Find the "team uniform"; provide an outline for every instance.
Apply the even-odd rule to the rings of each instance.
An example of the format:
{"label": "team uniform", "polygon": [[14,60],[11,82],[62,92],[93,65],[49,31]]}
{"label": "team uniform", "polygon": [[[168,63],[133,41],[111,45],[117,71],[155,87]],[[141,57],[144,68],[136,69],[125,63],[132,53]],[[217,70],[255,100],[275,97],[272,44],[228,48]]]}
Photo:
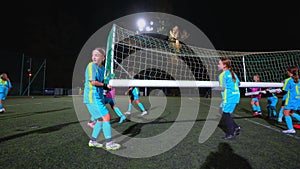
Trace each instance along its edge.
{"label": "team uniform", "polygon": [[[285,102],[287,97],[287,94],[284,94],[282,99],[281,108],[278,115],[278,122],[282,122],[283,113],[284,109]],[[282,90],[283,92],[285,90],[287,86],[287,82],[293,78],[290,77],[284,80],[284,84]]]}
{"label": "team uniform", "polygon": [[115,89],[113,89],[109,91],[107,90],[104,91],[104,97],[105,95],[104,99],[105,104],[109,104],[111,107],[116,113],[120,118],[119,124],[120,123],[122,123],[126,118],[127,117],[123,115],[119,108],[114,105],[116,105],[115,96]]}
{"label": "team uniform", "polygon": [[1,99],[0,108],[0,113],[6,112],[5,111],[4,107],[3,109],[2,101],[6,100],[7,94],[8,96],[9,89],[13,88],[12,87],[12,85],[10,81],[8,80],[6,80],[6,81],[1,78],[3,76],[0,76],[0,101]]}
{"label": "team uniform", "polygon": [[276,107],[278,100],[278,98],[275,93],[271,93],[267,91],[266,95],[267,97],[268,104],[267,107],[268,113],[268,117],[275,117],[277,116]]}
{"label": "team uniform", "polygon": [[115,93],[115,89],[113,89],[109,91],[105,90],[104,92],[105,100],[105,104],[115,105],[116,103],[115,98],[114,100],[115,96],[114,97]]}
{"label": "team uniform", "polygon": [[[287,80],[286,84],[284,87],[284,91],[286,91],[286,97],[284,109],[285,110],[295,111],[300,109],[300,82],[296,83],[295,83],[293,78],[289,78],[291,79]],[[287,133],[296,133],[296,132],[293,127],[292,120],[291,116],[288,115],[287,117],[285,114],[285,119],[287,126],[288,130],[285,130],[282,132]],[[296,113],[292,113],[292,117],[296,118],[299,122],[300,120],[300,115],[299,115]]]}
{"label": "team uniform", "polygon": [[[104,80],[104,73],[105,69],[104,66],[100,67],[95,64],[96,63],[90,62],[86,68],[85,75],[84,95],[84,99],[83,101],[86,105],[89,112],[90,112],[91,118],[91,119],[95,120],[97,120],[95,124],[90,138],[89,145],[91,147],[95,147],[99,148],[104,146],[96,141],[102,129],[103,129],[103,134],[106,140],[106,149],[111,150],[115,150],[120,148],[120,145],[115,143],[111,140],[112,135],[111,134],[111,126],[110,121],[105,121],[104,119],[109,112],[105,104],[105,99],[103,93],[103,87],[97,86],[93,86],[90,81],[94,81],[103,82]],[[102,119],[99,121],[96,119]]]}
{"label": "team uniform", "polygon": [[287,81],[287,84],[283,90],[287,92],[286,96],[285,105],[284,109],[291,110],[299,110],[300,106],[300,82],[296,83],[295,84],[294,79],[291,78],[291,79]]}
{"label": "team uniform", "polygon": [[95,64],[92,62],[90,62],[87,67],[86,69],[85,76],[84,95],[84,102],[86,105],[93,118],[96,119],[100,118],[110,112],[106,108],[104,101],[103,88],[98,86],[95,86],[91,85],[90,81],[97,81],[102,82],[104,79],[104,67],[99,67]]}
{"label": "team uniform", "polygon": [[226,135],[223,139],[230,139],[236,135],[238,134],[236,132],[240,130],[240,128],[234,121],[231,117],[230,115],[234,112],[235,108],[240,101],[239,80],[235,73],[234,75],[236,79],[236,82],[233,81],[231,73],[229,70],[224,70],[219,76],[219,84],[221,88],[225,88],[223,92],[221,92],[222,96],[222,101],[221,105],[223,113],[223,117],[227,126],[227,131]]}
{"label": "team uniform", "polygon": [[[253,114],[253,116],[262,116],[261,109],[260,104],[259,106],[259,101],[261,98],[262,93],[261,95],[261,93],[257,95],[251,95],[251,101],[255,102],[254,103],[252,106]],[[261,91],[261,88],[250,88],[251,92],[256,92]],[[258,105],[255,105],[255,103],[258,103]]]}
{"label": "team uniform", "polygon": [[128,92],[130,99],[127,112],[125,114],[129,115],[130,113],[131,115],[132,103],[134,101],[136,101],[137,104],[140,109],[141,109],[142,113],[141,116],[142,114],[142,116],[147,114],[147,112],[144,107],[142,103],[139,100],[140,91],[139,91],[138,87],[130,87]]}
{"label": "team uniform", "polygon": [[129,94],[131,99],[134,100],[138,100],[139,98],[140,92],[138,88],[136,87],[134,87]]}

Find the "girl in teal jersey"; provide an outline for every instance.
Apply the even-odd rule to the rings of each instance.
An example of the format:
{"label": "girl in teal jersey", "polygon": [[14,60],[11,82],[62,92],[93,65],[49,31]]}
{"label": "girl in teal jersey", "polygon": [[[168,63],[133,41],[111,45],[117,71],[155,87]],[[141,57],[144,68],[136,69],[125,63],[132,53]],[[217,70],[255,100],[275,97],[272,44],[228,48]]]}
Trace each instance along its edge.
{"label": "girl in teal jersey", "polygon": [[0,113],[4,113],[5,111],[5,109],[3,107],[3,102],[5,101],[9,91],[11,90],[12,86],[10,81],[6,73],[2,73],[0,76]]}
{"label": "girl in teal jersey", "polygon": [[127,91],[125,92],[126,96],[128,94],[130,98],[129,99],[129,103],[127,112],[125,112],[126,115],[130,115],[131,114],[132,104],[135,101],[138,106],[141,110],[142,112],[141,116],[143,116],[149,113],[145,110],[145,109],[142,103],[141,103],[139,98],[140,92],[138,87],[129,87]]}
{"label": "girl in teal jersey", "polygon": [[[282,122],[284,107],[287,95],[288,94],[284,94],[282,100],[281,106],[278,117],[277,121],[280,123]],[[286,78],[283,82],[284,84],[282,90],[283,91],[285,90],[287,82],[291,79],[292,75],[290,72],[292,70],[289,70],[293,67],[289,67],[287,71],[287,74],[288,78]]]}
{"label": "girl in teal jersey", "polygon": [[84,101],[90,114],[92,118],[98,120],[94,126],[90,140],[88,145],[91,147],[101,148],[103,145],[97,142],[97,139],[102,129],[103,129],[103,134],[105,138],[106,142],[106,150],[113,150],[120,149],[121,145],[113,142],[111,137],[112,137],[111,131],[110,116],[109,112],[105,105],[104,101],[103,88],[108,90],[112,87],[107,84],[103,83],[104,79],[104,73],[105,69],[103,65],[105,58],[105,50],[101,48],[95,48],[92,53],[92,61],[87,65],[85,73],[84,96]]}
{"label": "girl in teal jersey", "polygon": [[231,67],[231,63],[230,59],[226,58],[220,58],[218,68],[223,71],[222,72],[219,76],[219,85],[223,91],[221,92],[222,96],[222,108],[223,114],[222,116],[225,122],[227,127],[227,131],[225,137],[224,135],[223,139],[235,139],[236,135],[238,135],[240,131],[241,127],[236,124],[236,123],[231,116],[240,100],[239,82],[240,82],[237,76]]}
{"label": "girl in teal jersey", "polygon": [[287,81],[285,86],[284,87],[283,94],[287,94],[287,95],[284,108],[284,113],[286,124],[288,129],[283,131],[282,132],[286,134],[295,134],[296,132],[294,129],[291,116],[295,118],[299,121],[300,121],[300,115],[294,112],[294,111],[299,110],[300,106],[300,89],[299,72],[298,67],[295,66],[290,68],[290,73],[292,74],[291,78]]}

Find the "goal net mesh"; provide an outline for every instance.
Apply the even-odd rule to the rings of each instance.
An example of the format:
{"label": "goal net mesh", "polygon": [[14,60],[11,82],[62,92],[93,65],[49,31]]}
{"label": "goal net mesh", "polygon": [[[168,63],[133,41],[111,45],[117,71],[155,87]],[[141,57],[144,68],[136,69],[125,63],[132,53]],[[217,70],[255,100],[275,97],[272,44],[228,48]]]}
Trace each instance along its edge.
{"label": "goal net mesh", "polygon": [[253,82],[253,75],[259,75],[262,82],[277,83],[281,83],[285,77],[287,67],[294,65],[300,67],[300,51],[296,50],[292,51],[260,52],[250,52],[228,51],[207,49],[188,45],[170,38],[166,35],[152,33],[138,34],[136,32],[128,30],[117,25],[114,25],[110,32],[108,39],[107,46],[106,74],[113,74],[115,79],[125,79],[154,80],[198,81],[206,82],[209,81],[218,81],[218,76],[220,72],[218,69],[218,64],[220,57],[227,57],[231,59],[232,63],[232,68],[239,78],[241,82]]}

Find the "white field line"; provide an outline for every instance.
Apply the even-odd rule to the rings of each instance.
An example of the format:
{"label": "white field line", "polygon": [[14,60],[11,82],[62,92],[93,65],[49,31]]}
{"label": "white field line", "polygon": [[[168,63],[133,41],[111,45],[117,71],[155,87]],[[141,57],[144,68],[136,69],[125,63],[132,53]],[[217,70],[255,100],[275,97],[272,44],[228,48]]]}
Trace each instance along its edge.
{"label": "white field line", "polygon": [[[263,124],[252,120],[251,119],[243,118],[243,120],[247,121],[254,124],[267,128],[276,132],[281,133],[282,133],[283,135],[282,131],[281,130],[268,125]],[[201,103],[201,102],[199,103],[206,106],[210,106],[218,111],[219,109],[219,107],[208,105],[210,104]],[[284,134],[285,135],[290,136],[288,137],[292,137],[296,139],[300,140],[300,137],[299,137],[295,135],[288,134]],[[235,113],[231,115],[234,115],[232,116],[239,117],[243,117],[239,115],[238,115]],[[195,102],[197,102],[192,98],[188,98],[191,100]]]}
{"label": "white field line", "polygon": [[[53,103],[62,102],[62,100],[59,101],[55,101],[47,102],[43,102],[29,103],[24,103],[10,104],[5,104],[5,107],[12,107],[17,106],[32,105],[40,105],[52,103],[51,104]],[[72,102],[72,100],[64,100],[64,102]]]}

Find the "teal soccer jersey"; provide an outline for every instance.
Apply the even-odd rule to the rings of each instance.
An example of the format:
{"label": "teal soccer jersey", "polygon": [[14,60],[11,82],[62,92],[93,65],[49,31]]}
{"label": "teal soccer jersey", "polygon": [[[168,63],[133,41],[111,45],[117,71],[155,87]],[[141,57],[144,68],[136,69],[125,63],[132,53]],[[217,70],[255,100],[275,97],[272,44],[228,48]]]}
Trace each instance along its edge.
{"label": "teal soccer jersey", "polygon": [[6,97],[10,88],[12,88],[11,82],[9,81],[5,81],[1,79],[2,76],[0,76],[0,96],[0,100],[6,100]]}
{"label": "teal soccer jersey", "polygon": [[[284,80],[284,84],[282,90],[286,90],[287,84],[289,80],[294,80],[290,77]],[[282,99],[282,100],[286,100],[287,94],[285,94]]]}
{"label": "teal soccer jersey", "polygon": [[240,99],[239,82],[240,82],[238,78],[235,73],[234,75],[236,79],[236,82],[233,81],[232,76],[229,70],[225,70],[227,71],[223,71],[219,76],[219,83],[220,87],[224,88],[225,89],[223,93],[222,91],[222,97],[223,103],[239,103]]}
{"label": "teal soccer jersey", "polygon": [[139,89],[136,87],[134,87],[134,89],[132,91],[133,96],[135,97],[139,97]]}
{"label": "teal soccer jersey", "polygon": [[9,88],[12,88],[12,86],[10,82],[10,81],[7,80],[7,81],[2,80],[1,77],[2,77],[0,74],[0,92],[6,93],[7,94]]}
{"label": "teal soccer jersey", "polygon": [[285,109],[294,110],[295,110],[299,109],[300,105],[300,82],[296,83],[295,83],[293,78],[289,79],[291,80],[288,80],[286,85],[284,85],[284,90],[287,91],[287,95],[285,103]]}
{"label": "teal soccer jersey", "polygon": [[139,98],[140,91],[139,90],[137,87],[133,87],[129,94],[130,94],[131,99],[134,100],[138,100]]}
{"label": "teal soccer jersey", "polygon": [[101,68],[92,62],[90,62],[87,67],[85,72],[85,76],[84,93],[84,103],[94,103],[96,98],[99,99],[104,102],[103,89],[102,87],[96,86],[91,85],[90,81],[96,81],[103,82],[104,78],[104,73],[105,69],[103,65]]}

